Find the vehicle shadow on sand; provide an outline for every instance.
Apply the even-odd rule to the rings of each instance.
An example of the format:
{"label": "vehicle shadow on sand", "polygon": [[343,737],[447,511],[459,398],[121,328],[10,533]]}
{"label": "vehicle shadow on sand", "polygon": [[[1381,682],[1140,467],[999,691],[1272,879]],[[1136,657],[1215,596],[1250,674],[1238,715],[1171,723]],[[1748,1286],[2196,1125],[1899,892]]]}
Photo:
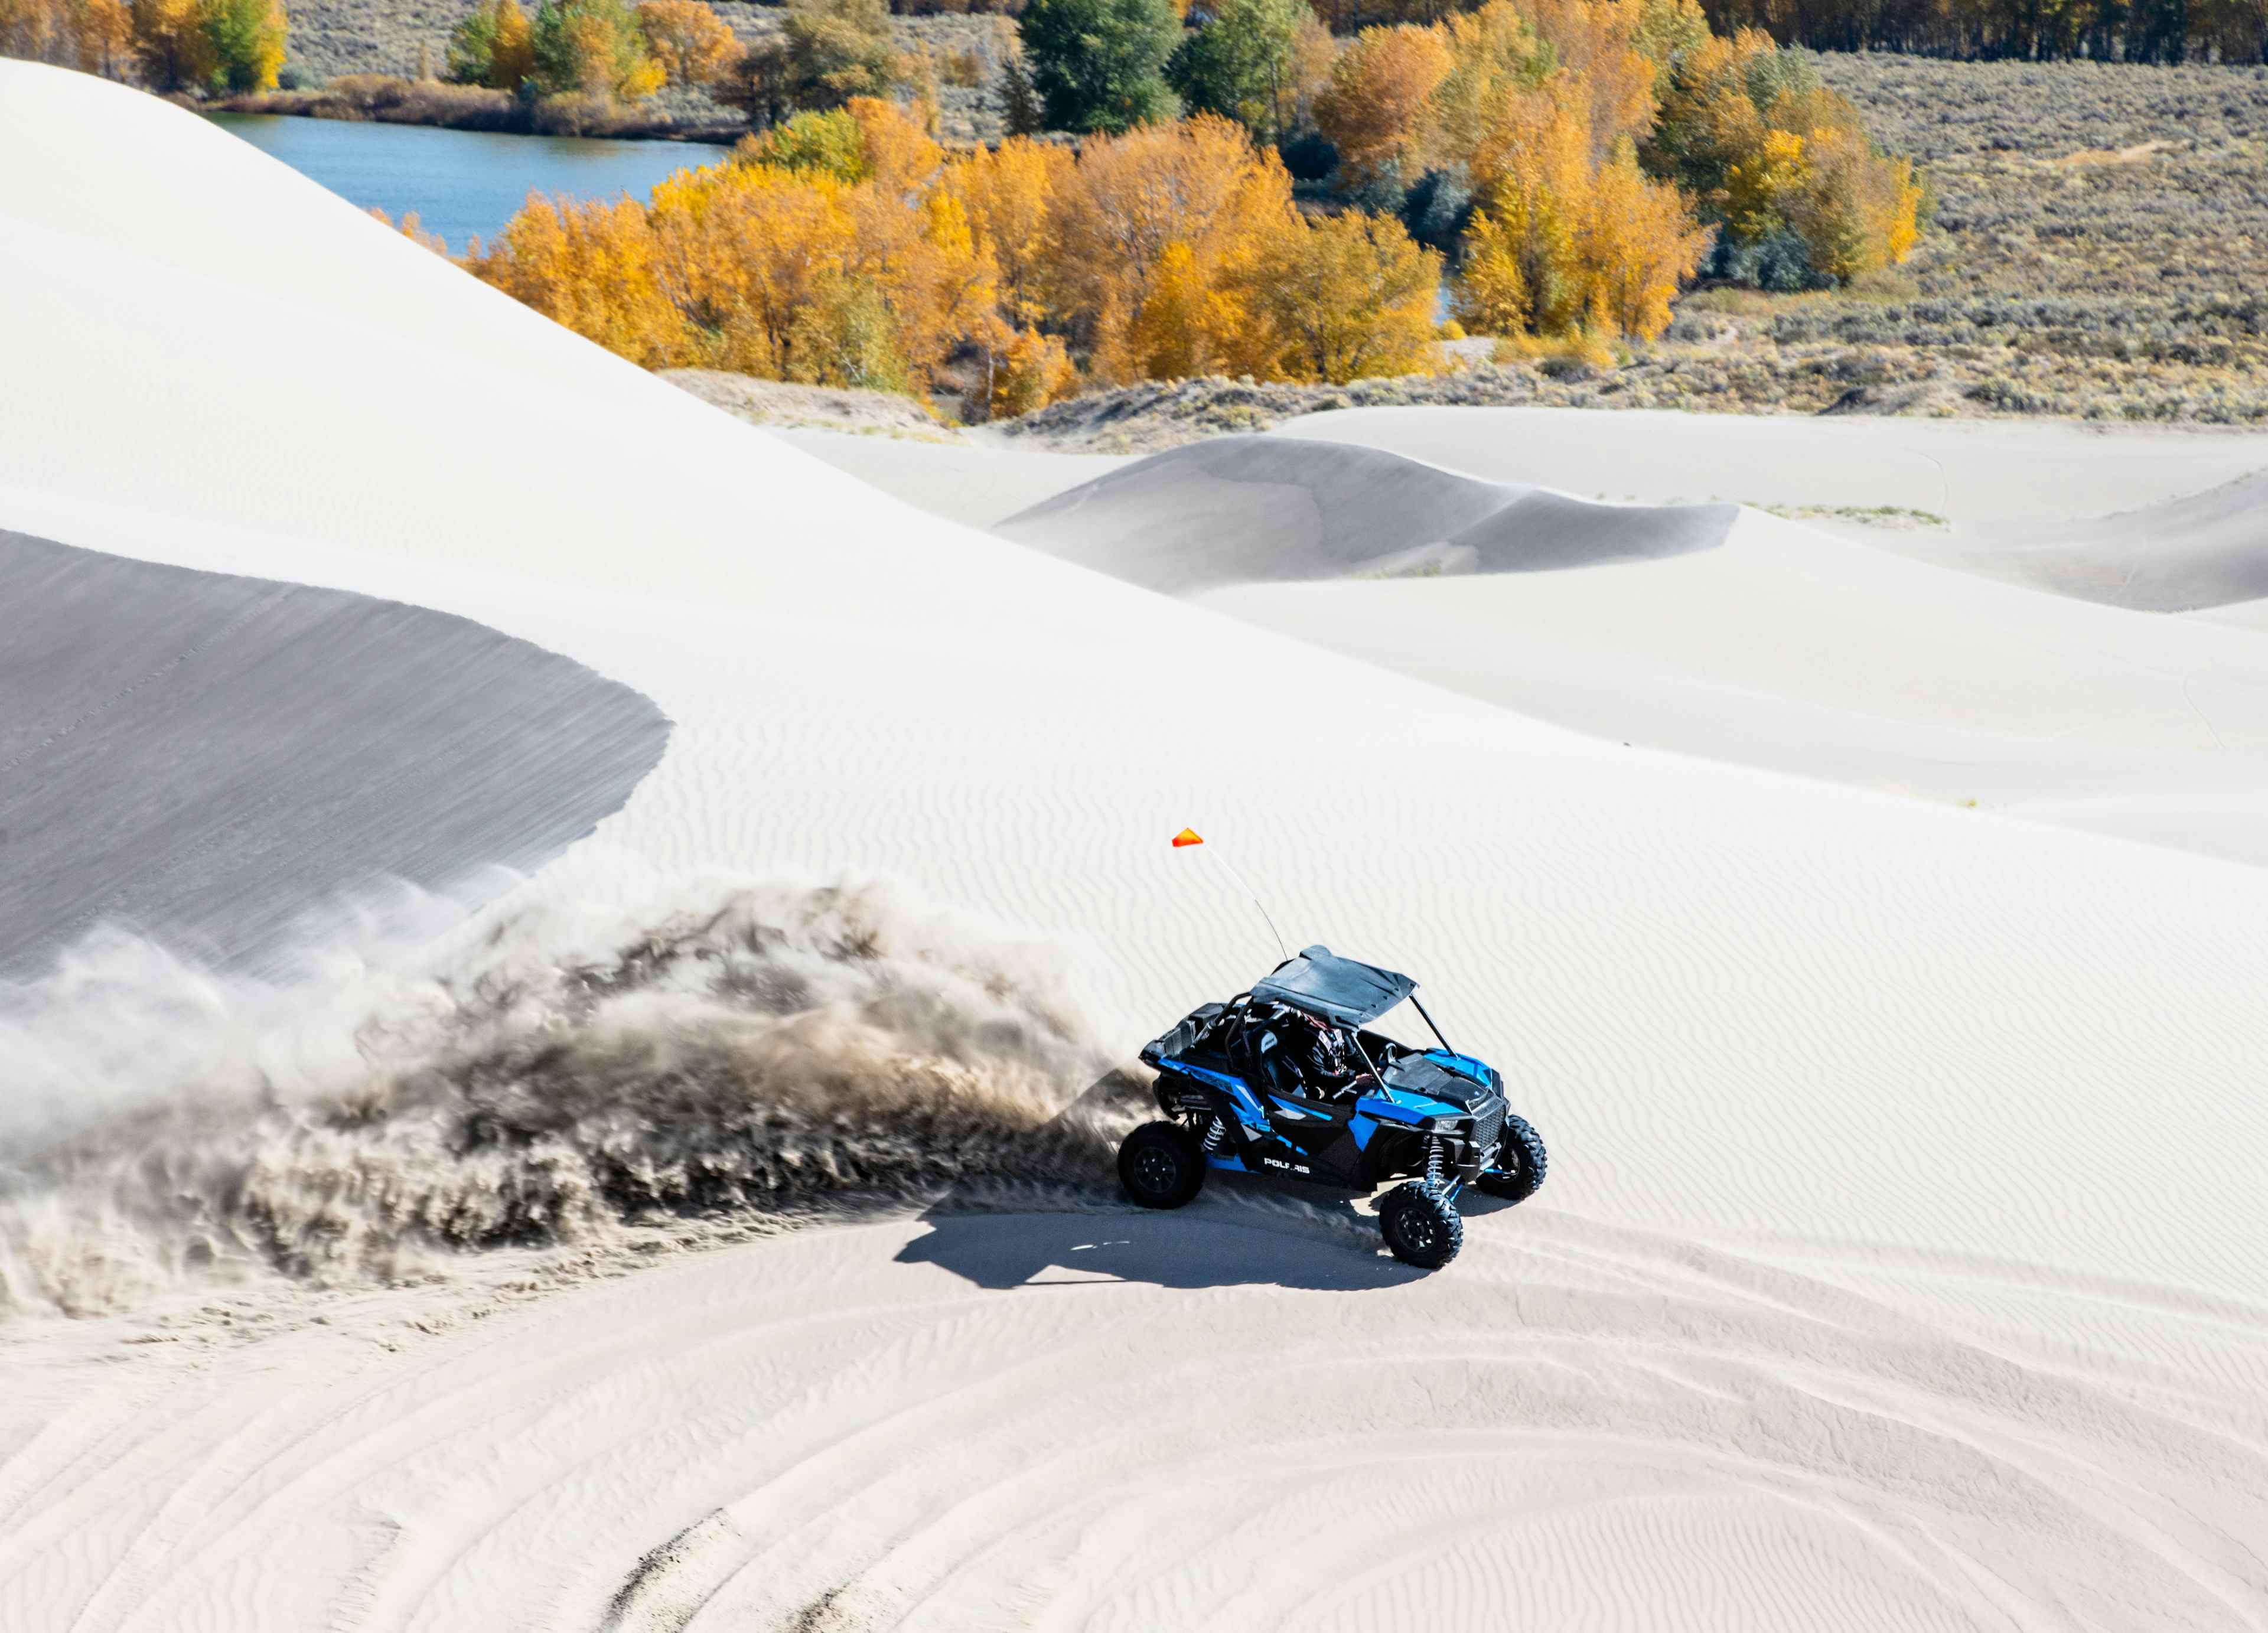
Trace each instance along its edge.
{"label": "vehicle shadow on sand", "polygon": [[1424,1275],[1373,1249],[1375,1228],[1364,1224],[1370,1238],[1256,1213],[1234,1203],[1204,1200],[1175,1212],[1039,1214],[957,1213],[934,1208],[920,1217],[930,1232],[906,1244],[895,1257],[900,1263],[933,1263],[983,1287],[998,1290],[1137,1283],[1178,1290],[1260,1284],[1321,1291],[1353,1291],[1405,1285]]}
{"label": "vehicle shadow on sand", "polygon": [[[1128,1207],[1123,1212],[1054,1214],[966,1210],[944,1202],[918,1216],[931,1230],[900,1250],[897,1262],[936,1264],[982,1287],[997,1290],[1137,1283],[1181,1290],[1261,1284],[1309,1291],[1354,1291],[1406,1285],[1427,1274],[1388,1255],[1368,1206],[1339,1194],[1268,1175],[1216,1173],[1199,1199],[1186,1209],[1163,1214]],[[1147,1068],[1123,1064],[1104,1073],[1057,1117],[1060,1124],[1154,1113]],[[1510,1206],[1469,1188],[1459,1202],[1469,1217]]]}

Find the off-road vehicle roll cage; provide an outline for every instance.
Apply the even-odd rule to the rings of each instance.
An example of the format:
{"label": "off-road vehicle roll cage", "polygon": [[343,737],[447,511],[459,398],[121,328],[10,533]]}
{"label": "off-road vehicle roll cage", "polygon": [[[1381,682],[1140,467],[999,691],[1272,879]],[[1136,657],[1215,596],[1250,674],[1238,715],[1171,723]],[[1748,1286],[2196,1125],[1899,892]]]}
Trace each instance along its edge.
{"label": "off-road vehicle roll cage", "polygon": [[[1546,1158],[1532,1127],[1509,1113],[1499,1073],[1480,1060],[1457,1052],[1415,996],[1417,982],[1402,974],[1339,957],[1318,945],[1284,962],[1245,994],[1201,1007],[1142,1051],[1141,1059],[1159,1072],[1153,1092],[1167,1121],[1138,1128],[1121,1147],[1120,1173],[1130,1198],[1147,1206],[1175,1207],[1195,1198],[1208,1170],[1263,1173],[1365,1194],[1388,1180],[1410,1177],[1380,1206],[1382,1231],[1398,1257],[1432,1268],[1454,1256],[1462,1235],[1455,1199],[1467,1184],[1518,1201],[1541,1185]],[[1440,1048],[1415,1048],[1367,1028],[1405,1000],[1410,1003]]]}

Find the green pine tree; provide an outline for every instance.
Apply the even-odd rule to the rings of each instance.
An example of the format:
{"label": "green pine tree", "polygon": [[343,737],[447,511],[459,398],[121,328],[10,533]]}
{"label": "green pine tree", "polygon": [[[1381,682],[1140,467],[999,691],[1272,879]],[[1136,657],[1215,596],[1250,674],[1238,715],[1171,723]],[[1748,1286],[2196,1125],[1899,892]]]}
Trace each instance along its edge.
{"label": "green pine tree", "polygon": [[1169,120],[1179,112],[1178,100],[1162,76],[1164,65],[1180,41],[1183,29],[1169,0],[1031,0],[1019,22],[1021,39],[1050,127],[1084,132],[1122,133],[1138,124]]}

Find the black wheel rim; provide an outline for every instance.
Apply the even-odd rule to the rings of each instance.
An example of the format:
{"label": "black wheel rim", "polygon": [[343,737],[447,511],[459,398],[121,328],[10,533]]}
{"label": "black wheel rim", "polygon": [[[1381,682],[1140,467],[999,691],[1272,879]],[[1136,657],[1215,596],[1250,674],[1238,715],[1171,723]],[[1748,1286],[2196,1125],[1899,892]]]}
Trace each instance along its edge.
{"label": "black wheel rim", "polygon": [[1178,1181],[1180,1165],[1174,1154],[1163,1145],[1151,1145],[1138,1152],[1132,1166],[1135,1181],[1147,1195],[1162,1195],[1169,1194]]}
{"label": "black wheel rim", "polygon": [[1400,1234],[1405,1247],[1413,1254],[1423,1256],[1431,1253],[1435,1249],[1437,1233],[1432,1221],[1417,1209],[1404,1210],[1400,1221]]}

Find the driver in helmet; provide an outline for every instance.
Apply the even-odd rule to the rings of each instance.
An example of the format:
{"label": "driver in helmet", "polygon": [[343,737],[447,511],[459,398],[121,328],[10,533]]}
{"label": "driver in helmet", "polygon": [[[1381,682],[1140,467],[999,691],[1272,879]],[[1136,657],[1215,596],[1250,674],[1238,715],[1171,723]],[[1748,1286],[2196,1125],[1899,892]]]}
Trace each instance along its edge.
{"label": "driver in helmet", "polygon": [[1340,1099],[1355,1092],[1359,1081],[1369,1073],[1345,1030],[1289,1005],[1270,1004],[1261,1017],[1264,1027],[1258,1048],[1263,1071],[1281,1091],[1321,1099]]}
{"label": "driver in helmet", "polygon": [[1368,1073],[1349,1033],[1344,1028],[1311,1017],[1302,1017],[1307,1021],[1308,1078],[1312,1092],[1327,1099],[1343,1098],[1355,1093],[1359,1081]]}

